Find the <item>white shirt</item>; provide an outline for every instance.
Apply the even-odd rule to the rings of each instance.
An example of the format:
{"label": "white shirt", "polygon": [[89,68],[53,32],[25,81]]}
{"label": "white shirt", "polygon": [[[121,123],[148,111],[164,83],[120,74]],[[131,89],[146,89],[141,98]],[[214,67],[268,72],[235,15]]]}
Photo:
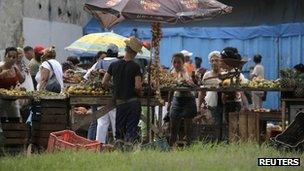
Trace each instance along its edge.
{"label": "white shirt", "polygon": [[259,78],[263,79],[264,77],[264,68],[261,64],[257,64],[257,66],[256,64],[253,70],[252,75],[253,75]]}
{"label": "white shirt", "polygon": [[[35,78],[38,84],[37,85],[37,89],[39,89],[41,85],[41,71],[42,67],[49,70],[50,71],[49,78],[52,76],[53,73],[53,71],[60,85],[62,90],[63,90],[64,86],[63,81],[63,73],[61,64],[56,60],[55,59],[51,59],[47,61],[45,61],[40,65],[38,73],[37,73]],[[52,67],[48,64],[50,63],[52,66]]]}
{"label": "white shirt", "polygon": [[108,70],[109,66],[111,63],[116,61],[120,59],[113,57],[115,58],[111,57],[105,57],[107,58],[103,58],[103,59],[96,62],[87,72],[84,76],[85,79],[87,80],[89,77],[91,72],[98,69],[104,69],[106,71]]}

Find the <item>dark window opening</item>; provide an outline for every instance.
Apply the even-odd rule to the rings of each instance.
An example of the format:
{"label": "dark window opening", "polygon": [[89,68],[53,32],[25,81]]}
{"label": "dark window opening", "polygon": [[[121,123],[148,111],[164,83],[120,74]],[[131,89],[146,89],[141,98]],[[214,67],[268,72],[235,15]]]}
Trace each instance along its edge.
{"label": "dark window opening", "polygon": [[58,16],[62,14],[62,12],[61,8],[58,8]]}
{"label": "dark window opening", "polygon": [[40,10],[42,7],[42,6],[39,2],[38,6]]}
{"label": "dark window opening", "polygon": [[70,17],[71,17],[71,13],[68,11],[67,12],[67,16]]}

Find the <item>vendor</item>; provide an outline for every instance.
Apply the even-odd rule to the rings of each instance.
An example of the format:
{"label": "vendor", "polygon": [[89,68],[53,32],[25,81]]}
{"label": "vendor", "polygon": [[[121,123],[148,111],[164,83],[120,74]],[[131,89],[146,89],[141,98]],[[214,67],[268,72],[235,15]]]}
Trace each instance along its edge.
{"label": "vendor", "polygon": [[[171,134],[170,139],[170,145],[174,145],[178,139],[178,134],[180,139],[180,140],[184,140],[189,144],[191,140],[192,128],[192,120],[193,118],[196,114],[197,113],[195,97],[194,96],[191,92],[187,91],[188,92],[175,91],[174,93],[170,110],[170,130]],[[183,54],[181,53],[177,53],[172,56],[172,63],[173,69],[172,67],[171,73],[176,79],[181,81],[185,81],[189,84],[193,85],[195,83],[193,83],[191,78],[184,67],[185,59]],[[181,126],[182,120],[184,120],[184,133],[185,137],[181,137],[181,132],[179,131]]]}
{"label": "vendor", "polygon": [[136,63],[133,60],[138,53],[140,53],[143,45],[139,40],[134,37],[131,37],[125,41],[126,45],[124,58],[111,63],[104,77],[102,82],[104,86],[108,87],[111,77],[113,77],[114,98],[116,99],[116,136],[115,134],[116,141],[116,145],[118,148],[124,145],[128,147],[131,146],[134,141],[138,139],[138,125],[141,113],[141,103],[139,98],[141,94],[142,84],[142,74],[140,71],[140,66]]}
{"label": "vendor", "polygon": [[[15,88],[15,86],[19,84],[24,82],[24,80],[25,80],[20,71],[15,65],[18,57],[18,53],[16,48],[14,47],[8,47],[7,49],[6,47],[4,61],[0,67],[0,88],[11,89]],[[6,100],[0,99],[0,104],[2,111],[0,111],[1,112],[1,116],[12,117],[20,117],[19,105],[16,102],[16,100]]]}
{"label": "vendor", "polygon": [[[250,77],[252,80],[259,79],[264,79],[264,69],[263,65],[261,65],[262,56],[258,54],[253,57],[253,62],[254,60],[255,65],[252,72],[251,71]],[[263,91],[253,91],[252,93],[252,97],[253,109],[258,109],[262,108],[263,99],[264,93]]]}
{"label": "vendor", "polygon": [[0,88],[10,89],[15,87],[18,83],[22,83],[24,81],[24,77],[23,77],[21,72],[20,71],[15,65],[18,57],[18,53],[16,48],[14,47],[10,47],[5,50],[5,54],[4,61],[0,67]]}
{"label": "vendor", "polygon": [[[202,92],[199,92],[198,103],[199,107],[198,105],[199,112],[197,113],[200,113],[205,116],[206,120],[210,123],[215,122],[215,124],[220,124],[222,115],[223,109],[222,101],[220,92],[211,91],[207,91],[203,103],[203,97]],[[221,71],[220,62],[220,58],[221,56],[219,51],[213,51],[208,55],[208,59],[211,66],[211,70],[206,72],[203,76],[202,80],[202,84],[206,87],[218,87],[221,82],[221,81],[218,77],[222,70]],[[211,113],[212,117],[212,119],[206,114]]]}
{"label": "vendor", "polygon": [[[242,109],[248,109],[248,101],[246,97],[243,92],[238,92],[226,92],[222,94],[222,100],[224,105],[224,109],[225,113],[224,112],[225,117],[223,118],[225,123],[228,123],[229,113],[232,112],[237,112],[241,110]],[[241,60],[241,55],[239,54],[237,49],[232,47],[227,47],[223,49],[221,53],[221,59],[229,58],[237,60]],[[221,67],[227,72],[225,72],[221,74],[225,74],[228,72],[235,72],[234,68],[232,66],[226,65],[226,64],[222,62]],[[239,78],[241,83],[244,83],[248,81],[241,72]]]}

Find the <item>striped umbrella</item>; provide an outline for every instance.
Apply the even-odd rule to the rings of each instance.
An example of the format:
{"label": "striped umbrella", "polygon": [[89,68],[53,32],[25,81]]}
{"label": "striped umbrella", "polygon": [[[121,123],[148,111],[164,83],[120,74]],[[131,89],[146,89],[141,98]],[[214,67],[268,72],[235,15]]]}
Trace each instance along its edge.
{"label": "striped umbrella", "polygon": [[[95,33],[86,35],[77,40],[67,47],[65,49],[70,52],[74,53],[75,55],[82,56],[94,56],[96,55],[98,51],[107,51],[107,49],[108,45],[112,43],[117,45],[119,49],[119,56],[124,55],[125,53],[125,44],[124,40],[128,39],[127,38],[123,36],[116,34],[112,32],[105,32],[103,33]],[[143,47],[142,49],[142,53],[137,53],[139,54],[135,57],[138,58],[147,58],[147,60],[150,56],[150,51]]]}

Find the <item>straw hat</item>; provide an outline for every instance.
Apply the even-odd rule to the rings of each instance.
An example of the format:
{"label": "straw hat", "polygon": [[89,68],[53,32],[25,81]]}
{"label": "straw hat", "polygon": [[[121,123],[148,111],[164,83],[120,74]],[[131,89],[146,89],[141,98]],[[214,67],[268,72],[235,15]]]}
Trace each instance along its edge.
{"label": "straw hat", "polygon": [[130,39],[125,40],[126,46],[128,46],[134,51],[137,53],[142,53],[142,52],[141,50],[143,45],[141,41],[140,42],[137,38],[133,37],[128,38]]}

